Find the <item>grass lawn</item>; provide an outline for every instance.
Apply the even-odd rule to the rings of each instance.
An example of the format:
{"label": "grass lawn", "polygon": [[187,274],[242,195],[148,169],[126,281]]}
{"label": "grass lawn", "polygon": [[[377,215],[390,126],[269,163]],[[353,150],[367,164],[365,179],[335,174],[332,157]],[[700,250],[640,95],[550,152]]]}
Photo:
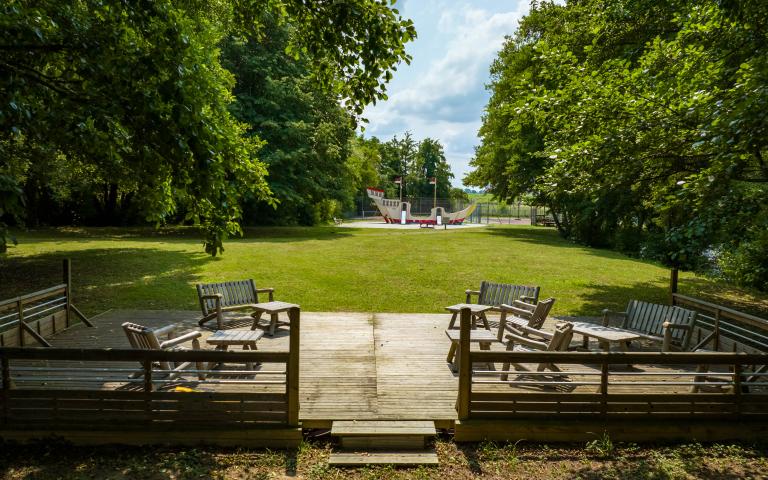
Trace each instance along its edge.
{"label": "grass lawn", "polygon": [[125,447],[70,448],[54,443],[36,446],[14,447],[3,445],[0,451],[0,471],[6,480],[27,479],[51,480],[64,478],[91,479],[266,479],[270,478],[333,479],[418,479],[461,480],[474,478],[491,479],[713,479],[765,478],[768,465],[765,446],[730,444],[699,445],[695,444],[645,446],[641,449],[634,445],[569,445],[550,447],[546,445],[481,443],[460,445],[444,440],[437,440],[435,445],[441,466],[397,469],[387,467],[340,469],[327,466],[330,443],[320,440],[305,443],[296,451],[259,451],[212,448],[196,449],[139,448]]}
{"label": "grass lawn", "polygon": [[[192,229],[147,230],[137,229],[50,229],[19,233],[19,245],[10,249],[6,258],[0,258],[0,298],[6,298],[61,282],[60,259],[72,258],[76,305],[91,315],[110,308],[161,309],[197,309],[194,283],[254,277],[258,285],[276,287],[276,299],[298,303],[307,311],[442,312],[444,306],[463,301],[465,288],[477,288],[481,280],[541,285],[543,297],[557,297],[553,313],[595,316],[604,308],[623,309],[631,298],[662,302],[667,300],[669,271],[656,263],[637,260],[611,251],[580,247],[560,238],[552,228],[500,225],[482,228],[459,230],[373,230],[330,227],[248,229],[246,237],[228,241],[224,255],[215,259],[204,254],[197,232]],[[762,314],[768,313],[768,295],[741,290],[684,272],[680,281],[680,291]]]}

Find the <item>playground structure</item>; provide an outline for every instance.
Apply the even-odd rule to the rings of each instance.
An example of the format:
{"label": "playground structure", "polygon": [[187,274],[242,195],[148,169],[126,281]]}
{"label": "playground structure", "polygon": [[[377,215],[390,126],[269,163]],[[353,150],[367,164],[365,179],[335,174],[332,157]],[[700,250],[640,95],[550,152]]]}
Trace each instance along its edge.
{"label": "playground structure", "polygon": [[386,223],[395,224],[418,224],[422,226],[449,225],[461,225],[472,213],[476,207],[474,203],[463,209],[455,212],[446,212],[443,207],[433,207],[429,217],[414,217],[411,213],[411,204],[400,200],[384,198],[384,191],[373,187],[367,187],[368,197],[373,200],[376,206]]}

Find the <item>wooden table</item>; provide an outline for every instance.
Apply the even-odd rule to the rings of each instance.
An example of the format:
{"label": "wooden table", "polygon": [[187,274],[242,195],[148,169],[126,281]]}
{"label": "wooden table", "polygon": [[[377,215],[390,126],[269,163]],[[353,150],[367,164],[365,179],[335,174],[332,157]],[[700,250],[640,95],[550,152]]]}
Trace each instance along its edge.
{"label": "wooden table", "polygon": [[[451,341],[451,344],[446,361],[450,364],[452,371],[456,372],[458,369],[459,360],[461,353],[459,345],[460,330],[445,330],[446,334]],[[489,330],[481,329],[470,330],[470,343],[480,343],[480,350],[490,350],[490,345],[495,342],[500,343],[496,335]],[[493,369],[493,365],[489,364],[489,369]]]}
{"label": "wooden table", "polygon": [[470,304],[461,303],[463,304],[457,304],[450,306],[444,308],[453,314],[452,315],[448,329],[456,329],[455,323],[462,308],[469,308],[471,312],[472,328],[476,328],[477,320],[482,320],[483,323],[486,330],[491,330],[485,312],[493,308],[494,307],[488,305]]}
{"label": "wooden table", "polygon": [[[278,301],[272,301],[270,302],[260,303],[253,305],[254,313],[253,312],[254,321],[251,330],[255,330],[262,315],[265,313],[270,315],[270,322],[268,335],[273,337],[278,323],[278,313],[288,312],[294,309],[298,310],[300,305]],[[289,322],[288,322],[279,322],[288,326]]]}
{"label": "wooden table", "polygon": [[[257,350],[256,344],[264,335],[264,331],[234,330],[220,330],[215,332],[205,340],[209,345],[214,345],[216,350],[226,351],[231,346],[242,346],[243,350]],[[253,370],[253,363],[249,362],[245,366],[249,370]],[[207,369],[212,369],[214,365],[210,364]]]}
{"label": "wooden table", "polygon": [[583,339],[583,347],[588,348],[589,337],[596,338],[601,349],[609,352],[611,343],[617,343],[622,351],[626,352],[630,341],[642,338],[641,334],[615,327],[605,326],[584,322],[572,322],[574,333],[582,335]]}

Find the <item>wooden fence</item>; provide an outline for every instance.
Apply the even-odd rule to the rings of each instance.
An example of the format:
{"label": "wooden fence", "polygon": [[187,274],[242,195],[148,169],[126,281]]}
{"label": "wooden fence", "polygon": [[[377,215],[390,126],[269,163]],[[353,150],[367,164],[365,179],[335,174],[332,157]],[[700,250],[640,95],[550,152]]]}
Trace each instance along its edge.
{"label": "wooden fence", "polygon": [[89,321],[72,302],[71,271],[69,260],[63,260],[63,283],[55,286],[6,300],[0,301],[0,347],[17,346],[24,346],[33,342],[50,348],[51,344],[45,338],[63,329],[68,328],[78,320],[90,327],[94,326]]}
{"label": "wooden fence", "polygon": [[[461,312],[460,352],[470,352],[459,356],[459,379],[457,409],[456,439],[460,441],[488,439],[511,440],[523,438],[531,440],[567,441],[588,439],[597,431],[610,431],[617,439],[636,440],[749,438],[768,433],[768,375],[762,366],[768,364],[768,355],[739,353],[671,353],[649,352],[614,353],[600,352],[504,352],[470,350],[470,312],[467,308]],[[533,367],[531,372],[503,372],[490,368],[476,369],[477,364],[525,364]],[[551,363],[563,368],[561,372],[537,371],[536,364]],[[614,368],[630,364],[641,368]]]}
{"label": "wooden fence", "polygon": [[712,345],[715,350],[722,351],[746,351],[756,353],[768,353],[768,321],[759,317],[699,299],[673,292],[671,296],[672,304],[694,310],[699,313],[692,334],[692,345]]}
{"label": "wooden fence", "polygon": [[[81,443],[206,443],[280,447],[297,445],[301,439],[298,416],[299,410],[298,325],[294,325],[289,352],[216,351],[208,350],[169,351],[147,350],[27,348],[0,348],[0,369],[2,373],[2,387],[0,391],[0,436],[13,439],[28,439],[56,435]],[[180,378],[171,378],[152,367],[158,362],[194,362],[206,366],[201,369],[184,370]],[[252,362],[261,365],[251,369],[226,370],[208,368],[213,364],[246,365]],[[204,380],[199,380],[199,374],[207,375]]]}

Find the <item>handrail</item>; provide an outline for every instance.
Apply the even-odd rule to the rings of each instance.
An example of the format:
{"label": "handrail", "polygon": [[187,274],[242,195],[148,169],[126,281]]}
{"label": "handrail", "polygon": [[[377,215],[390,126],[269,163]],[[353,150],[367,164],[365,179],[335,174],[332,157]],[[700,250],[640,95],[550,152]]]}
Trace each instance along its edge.
{"label": "handrail", "polygon": [[[460,310],[461,318],[458,357],[459,383],[456,407],[459,421],[474,418],[507,418],[511,415],[526,415],[567,414],[579,411],[588,411],[605,415],[623,415],[626,407],[631,414],[673,415],[677,412],[683,412],[691,418],[713,412],[734,412],[741,415],[743,406],[748,414],[754,414],[755,401],[761,405],[768,403],[768,394],[742,391],[755,379],[763,377],[768,365],[768,354],[756,354],[736,352],[574,352],[549,351],[530,352],[470,350],[471,322],[470,309],[466,308]],[[513,372],[506,370],[473,371],[472,365],[478,363],[532,364],[547,365],[597,365],[593,372],[559,370],[546,372],[547,378],[536,378],[546,373],[536,371],[521,374],[534,378],[508,378]],[[587,394],[591,400],[578,405],[581,393],[510,391],[485,391],[482,387],[493,384],[525,387],[534,386],[550,386],[594,387],[592,393]],[[695,371],[673,372],[617,372],[618,380],[610,380],[615,377],[608,367],[622,364],[679,365],[696,365]],[[652,398],[644,391],[628,395],[623,389],[634,386],[647,388],[661,386],[690,387],[690,393],[663,393]],[[718,406],[705,405],[713,399],[700,393],[704,385],[731,388],[731,392],[718,396]],[[711,371],[709,365],[724,365],[730,367],[728,372]],[[628,381],[632,375],[640,376],[640,380]],[[662,375],[662,380],[655,380],[652,375]],[[746,369],[753,366],[761,366],[751,372]],[[678,397],[687,405],[679,405]],[[472,392],[476,386],[480,392]],[[566,378],[570,376],[586,378]]]}
{"label": "handrail", "polygon": [[760,328],[768,330],[768,320],[727,307],[673,292],[672,297],[675,304],[680,303],[686,305],[697,307],[710,313],[715,314],[719,312],[722,317],[734,320],[741,321]]}
{"label": "handrail", "polygon": [[0,359],[15,360],[58,360],[81,361],[188,361],[215,362],[251,362],[274,363],[288,363],[290,352],[241,351],[197,350],[182,350],[176,351],[164,350],[114,349],[109,348],[93,349],[83,349],[43,347],[30,347],[26,348],[9,347],[0,349]]}
{"label": "handrail", "polygon": [[553,363],[594,364],[639,364],[643,363],[680,365],[685,364],[706,364],[730,365],[739,364],[743,365],[768,364],[768,354],[752,354],[737,352],[710,352],[706,353],[682,352],[554,352],[470,351],[471,362],[480,363],[500,362],[521,363],[540,363],[549,362]]}
{"label": "handrail", "polygon": [[0,301],[0,310],[9,310],[15,308],[18,303],[27,304],[57,294],[66,292],[67,288],[67,284],[60,284],[48,288],[12,298]]}

